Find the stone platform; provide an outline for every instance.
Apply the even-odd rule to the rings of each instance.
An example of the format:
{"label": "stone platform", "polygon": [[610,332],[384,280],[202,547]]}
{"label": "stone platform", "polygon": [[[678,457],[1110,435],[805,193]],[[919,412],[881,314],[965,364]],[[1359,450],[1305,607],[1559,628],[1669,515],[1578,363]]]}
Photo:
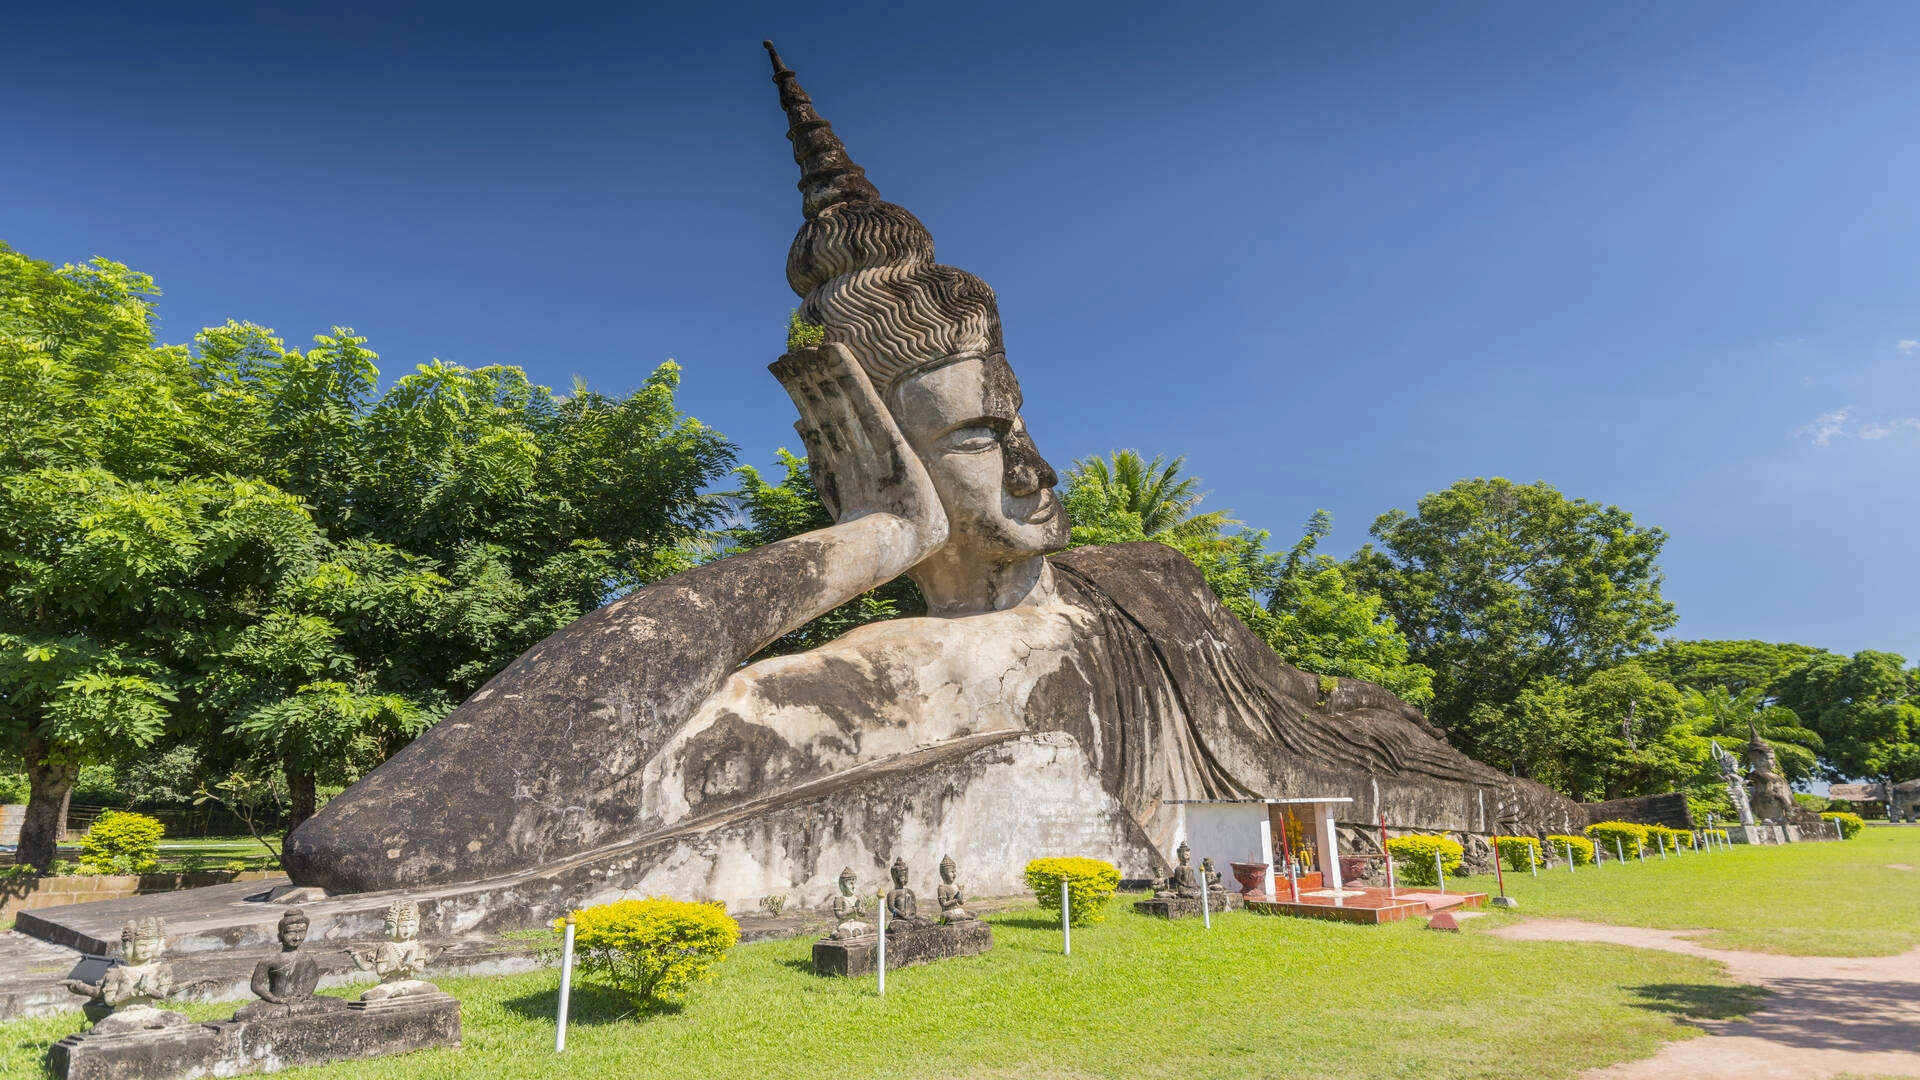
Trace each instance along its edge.
{"label": "stone platform", "polygon": [[[991,950],[993,943],[991,927],[978,919],[948,924],[937,924],[920,930],[888,931],[886,945],[886,965],[889,970],[953,957],[979,954]],[[823,939],[815,942],[813,949],[814,972],[821,975],[858,977],[873,974],[877,968],[877,937],[861,941],[846,942]]]}
{"label": "stone platform", "polygon": [[[1133,905],[1135,911],[1142,914],[1168,919],[1197,918],[1202,916],[1202,901],[1196,898],[1168,897],[1136,901]],[[1218,892],[1209,892],[1207,902],[1209,910],[1215,914],[1227,911],[1241,910],[1245,906],[1243,894],[1229,890],[1222,890]]]}
{"label": "stone platform", "polygon": [[1287,892],[1247,897],[1247,909],[1258,913],[1327,919],[1372,925],[1402,921],[1408,918],[1456,908],[1481,908],[1487,903],[1487,894],[1452,892],[1447,893],[1413,890],[1350,886],[1342,889],[1302,890],[1297,901]]}
{"label": "stone platform", "polygon": [[48,1050],[47,1065],[54,1075],[69,1080],[154,1080],[207,1075],[230,1076],[333,1061],[373,1058],[431,1048],[458,1048],[462,1032],[459,1001],[445,993],[431,992],[372,1002],[345,1002],[336,1007],[265,1019],[235,1020],[116,1035],[75,1034],[58,1041]]}

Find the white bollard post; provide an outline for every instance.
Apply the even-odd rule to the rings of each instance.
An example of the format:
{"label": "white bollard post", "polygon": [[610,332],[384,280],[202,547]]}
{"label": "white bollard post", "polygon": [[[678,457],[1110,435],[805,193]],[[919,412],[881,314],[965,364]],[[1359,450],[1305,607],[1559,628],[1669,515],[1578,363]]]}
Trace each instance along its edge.
{"label": "white bollard post", "polygon": [[1837,840],[1844,840],[1844,835],[1840,821],[1837,819],[1831,819],[1835,830]]}
{"label": "white bollard post", "polygon": [[1574,860],[1570,840],[1563,840],[1563,845],[1567,859],[1568,866],[1570,874],[1575,873]]}
{"label": "white bollard post", "polygon": [[1207,874],[1201,873],[1200,878],[1201,897],[1203,916],[1203,926],[1210,931],[1210,895]]}
{"label": "white bollard post", "polygon": [[570,911],[564,921],[564,936],[560,983],[558,996],[557,1025],[555,1048],[556,1055],[565,1050],[570,995],[570,984],[574,958],[576,923],[575,915]]}
{"label": "white bollard post", "polygon": [[1536,849],[1536,845],[1530,844],[1527,847],[1529,862],[1529,868],[1532,876],[1538,878],[1538,866],[1541,860]]}
{"label": "white bollard post", "polygon": [[1623,867],[1625,863],[1622,841],[1620,837],[1616,835],[1616,851],[1617,859]]}
{"label": "white bollard post", "polygon": [[1070,922],[1070,881],[1063,875],[1061,883],[1062,920],[1063,940],[1063,955],[1070,955],[1071,951]]}
{"label": "white bollard post", "polygon": [[1438,884],[1438,888],[1441,895],[1445,895],[1446,890],[1444,866],[1440,852],[1436,850],[1434,854],[1434,858],[1436,869],[1436,880]]}
{"label": "white bollard post", "polygon": [[886,905],[885,892],[880,893],[877,915],[878,922],[876,963],[878,980],[877,987],[879,996],[884,997],[885,990],[886,960],[885,946],[886,942]]}
{"label": "white bollard post", "polygon": [[1663,833],[1658,836],[1659,846],[1659,851],[1660,855],[1663,860],[1667,858],[1666,839],[1665,834]]}

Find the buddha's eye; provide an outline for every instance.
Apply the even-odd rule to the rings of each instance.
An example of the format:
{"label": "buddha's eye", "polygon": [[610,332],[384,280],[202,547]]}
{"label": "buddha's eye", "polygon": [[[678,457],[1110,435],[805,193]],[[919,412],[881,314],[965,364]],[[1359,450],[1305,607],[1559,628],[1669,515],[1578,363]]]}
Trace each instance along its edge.
{"label": "buddha's eye", "polygon": [[1001,431],[995,427],[984,425],[971,425],[953,430],[944,438],[948,449],[960,453],[979,453],[992,449],[998,445],[1002,436]]}

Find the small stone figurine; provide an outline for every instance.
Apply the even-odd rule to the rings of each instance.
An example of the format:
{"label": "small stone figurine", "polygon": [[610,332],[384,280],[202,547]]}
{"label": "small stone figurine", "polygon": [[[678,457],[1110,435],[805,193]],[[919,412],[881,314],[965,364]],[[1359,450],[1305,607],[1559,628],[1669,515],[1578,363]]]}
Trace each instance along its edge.
{"label": "small stone figurine", "polygon": [[372,1002],[410,994],[438,992],[437,985],[413,978],[424,970],[434,953],[416,940],[420,922],[419,907],[413,900],[403,898],[390,905],[385,913],[385,927],[389,940],[372,947],[348,950],[359,969],[373,971],[381,977],[381,984],[361,995],[361,1001]]}
{"label": "small stone figurine", "polygon": [[857,879],[854,870],[848,865],[840,874],[838,880],[838,894],[832,898],[832,910],[837,926],[829,936],[831,940],[845,941],[869,938],[875,935],[874,927],[861,919],[863,905],[856,889]]}
{"label": "small stone figurine", "polygon": [[236,1010],[233,1019],[244,1021],[283,1017],[310,1011],[323,1011],[345,1007],[346,1003],[338,998],[316,997],[314,992],[320,975],[319,967],[313,959],[300,951],[309,933],[309,919],[301,909],[291,908],[280,918],[277,929],[281,953],[257,964],[250,980],[250,989],[260,1000]]}
{"label": "small stone figurine", "polygon": [[1205,881],[1207,890],[1215,895],[1219,895],[1224,892],[1222,885],[1222,876],[1215,866],[1211,857],[1202,859],[1201,874]]}
{"label": "small stone figurine", "polygon": [[1166,880],[1155,887],[1154,896],[1158,899],[1180,898],[1197,899],[1200,895],[1199,880],[1191,864],[1191,849],[1183,839],[1176,852],[1178,864]]}
{"label": "small stone figurine", "polygon": [[174,988],[171,966],[161,961],[165,947],[163,922],[156,918],[128,921],[121,930],[122,960],[107,970],[97,984],[64,979],[65,987],[90,998],[82,1010],[94,1023],[93,1034],[117,1034],[182,1026],[190,1022],[183,1014],[157,1008],[153,1004],[168,997]]}
{"label": "small stone figurine", "polygon": [[894,888],[886,894],[887,916],[887,929],[889,933],[923,928],[932,925],[931,920],[918,915],[916,895],[907,887],[909,869],[903,858],[897,856],[889,871]]}
{"label": "small stone figurine", "polygon": [[937,890],[937,897],[941,910],[940,921],[950,923],[972,920],[976,917],[964,908],[965,897],[955,884],[956,866],[950,856],[944,856],[938,867],[942,883]]}

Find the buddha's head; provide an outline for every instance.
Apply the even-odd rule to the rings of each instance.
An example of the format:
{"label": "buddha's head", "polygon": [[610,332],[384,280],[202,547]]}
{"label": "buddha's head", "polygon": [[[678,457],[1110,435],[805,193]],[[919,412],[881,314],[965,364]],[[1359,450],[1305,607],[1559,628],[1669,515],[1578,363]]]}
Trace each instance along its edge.
{"label": "buddha's head", "polygon": [[1187,842],[1183,840],[1177,849],[1176,853],[1179,865],[1184,867],[1190,865],[1191,854],[1191,850]]}
{"label": "buddha's head", "polygon": [[[935,264],[932,236],[919,220],[905,208],[884,201],[768,43],[798,165],[805,218],[789,252],[786,276],[801,300],[801,319],[823,328],[826,342],[842,344],[860,364],[932,478],[949,520],[948,560],[991,565],[1034,561],[1068,543],[1069,522],[1054,490],[1059,478],[1038,450],[1023,421],[1021,388],[1007,359],[993,289],[964,270]],[[940,577],[931,570],[914,574],[936,610],[943,606]]]}
{"label": "buddha's head", "polygon": [[954,883],[957,870],[956,865],[950,856],[944,856],[939,866],[939,875],[945,884],[950,885]]}
{"label": "buddha's head", "polygon": [[304,943],[309,931],[309,919],[300,909],[294,908],[285,913],[278,922],[278,939],[284,951],[296,951]]}
{"label": "buddha's head", "polygon": [[838,888],[841,895],[851,897],[854,893],[857,881],[854,870],[849,866],[844,868],[838,878]]}
{"label": "buddha's head", "polygon": [[890,869],[890,876],[895,889],[906,889],[910,869],[904,861],[903,857],[897,857]]}

